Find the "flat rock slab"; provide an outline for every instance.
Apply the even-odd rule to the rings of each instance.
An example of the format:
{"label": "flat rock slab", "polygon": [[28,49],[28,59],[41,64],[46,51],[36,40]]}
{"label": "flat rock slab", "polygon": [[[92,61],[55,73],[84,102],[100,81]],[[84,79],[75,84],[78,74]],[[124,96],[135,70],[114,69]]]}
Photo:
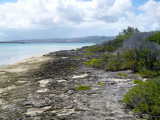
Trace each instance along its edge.
{"label": "flat rock slab", "polygon": [[50,82],[54,79],[46,79],[38,81],[41,88],[42,87],[46,87],[49,83]]}
{"label": "flat rock slab", "polygon": [[88,74],[81,74],[79,75],[75,75],[70,78],[76,79],[79,78],[84,78],[88,76]]}

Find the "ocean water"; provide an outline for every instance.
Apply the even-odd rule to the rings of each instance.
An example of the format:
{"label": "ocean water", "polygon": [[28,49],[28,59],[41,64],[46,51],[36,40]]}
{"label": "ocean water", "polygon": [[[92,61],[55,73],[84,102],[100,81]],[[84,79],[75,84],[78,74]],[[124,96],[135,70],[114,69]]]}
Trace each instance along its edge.
{"label": "ocean water", "polygon": [[3,43],[1,44],[0,45],[0,67],[5,65],[20,61],[21,60],[34,56],[39,55],[46,54],[50,52],[53,52],[61,50],[69,50],[83,47],[84,46],[89,46],[95,44],[93,43],[30,43],[26,44],[16,43]]}

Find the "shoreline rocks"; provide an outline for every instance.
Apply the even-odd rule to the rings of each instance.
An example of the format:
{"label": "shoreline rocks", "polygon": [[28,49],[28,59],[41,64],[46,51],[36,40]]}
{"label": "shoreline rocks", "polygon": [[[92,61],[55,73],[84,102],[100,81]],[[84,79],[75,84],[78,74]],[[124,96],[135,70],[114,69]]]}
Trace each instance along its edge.
{"label": "shoreline rocks", "polygon": [[[19,82],[19,84],[14,84],[16,88],[7,91],[0,95],[1,97],[0,103],[6,100],[6,104],[0,104],[0,119],[9,120],[13,119],[18,120],[121,120],[135,120],[136,117],[131,110],[124,108],[124,107],[121,101],[128,90],[135,86],[132,81],[140,77],[136,75],[129,71],[121,71],[129,76],[122,76],[116,75],[120,72],[106,72],[106,71],[86,66],[83,62],[84,62],[92,57],[98,58],[102,55],[100,53],[95,55],[91,56],[84,55],[85,51],[67,50],[69,51],[60,51],[44,55],[44,57],[49,57],[54,58],[39,67],[41,68],[30,71],[25,74],[19,74],[12,80],[17,82],[22,80],[28,82]],[[87,90],[77,91],[76,88],[81,85],[88,86],[92,88],[91,90]],[[98,85],[98,83],[104,83],[105,86]]]}

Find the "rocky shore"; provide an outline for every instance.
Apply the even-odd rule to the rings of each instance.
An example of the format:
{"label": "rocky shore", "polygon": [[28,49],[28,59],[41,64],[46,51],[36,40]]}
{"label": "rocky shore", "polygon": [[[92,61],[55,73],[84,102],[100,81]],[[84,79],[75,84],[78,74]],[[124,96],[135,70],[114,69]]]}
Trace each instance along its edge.
{"label": "rocky shore", "polygon": [[[91,58],[98,58],[102,55],[99,53],[93,55],[84,55],[85,51],[81,50],[70,50],[66,51],[61,51],[47,54],[42,57],[36,58],[22,62],[17,64],[4,67],[0,69],[0,120],[137,120],[136,116],[130,109],[126,109],[122,102],[123,97],[127,92],[130,88],[134,87],[133,81],[137,79],[141,79],[140,76],[136,75],[130,71],[108,72],[98,69],[87,66],[83,63],[87,60]],[[77,87],[81,85],[88,86],[93,89],[77,91]],[[118,75],[118,73],[124,73],[128,75],[126,76]],[[98,83],[103,83],[105,86],[98,85]]]}

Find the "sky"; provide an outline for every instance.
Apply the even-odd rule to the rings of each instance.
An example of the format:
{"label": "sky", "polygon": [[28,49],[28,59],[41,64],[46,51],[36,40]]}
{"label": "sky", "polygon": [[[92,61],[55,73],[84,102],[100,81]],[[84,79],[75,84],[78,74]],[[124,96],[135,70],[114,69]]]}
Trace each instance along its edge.
{"label": "sky", "polygon": [[149,31],[160,30],[160,0],[0,0],[0,41],[30,39],[58,38],[69,38],[91,36],[114,36],[118,34],[121,30],[126,28],[129,26],[138,28],[141,31]]}

